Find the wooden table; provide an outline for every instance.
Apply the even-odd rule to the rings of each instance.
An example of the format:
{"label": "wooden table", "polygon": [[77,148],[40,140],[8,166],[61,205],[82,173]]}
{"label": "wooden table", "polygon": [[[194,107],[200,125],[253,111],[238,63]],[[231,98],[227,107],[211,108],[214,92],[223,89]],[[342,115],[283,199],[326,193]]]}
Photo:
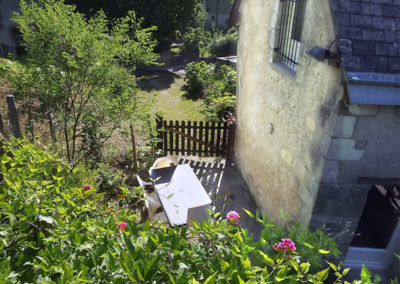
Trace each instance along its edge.
{"label": "wooden table", "polygon": [[155,190],[158,194],[160,200],[171,226],[178,225],[182,225],[187,223],[188,208],[203,206],[210,204],[211,200],[204,188],[190,166],[187,164],[163,168],[150,170],[150,177],[154,180]]}

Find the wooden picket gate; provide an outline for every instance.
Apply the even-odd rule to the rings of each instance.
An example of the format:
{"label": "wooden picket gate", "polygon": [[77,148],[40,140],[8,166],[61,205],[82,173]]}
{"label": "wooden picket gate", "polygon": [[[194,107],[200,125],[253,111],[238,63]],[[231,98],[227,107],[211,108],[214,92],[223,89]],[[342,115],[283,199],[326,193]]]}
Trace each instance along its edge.
{"label": "wooden picket gate", "polygon": [[158,137],[160,141],[157,145],[157,149],[163,151],[164,155],[176,155],[213,156],[224,156],[229,160],[233,160],[234,152],[234,145],[236,126],[237,125],[218,122],[176,121],[167,121],[157,115],[156,123],[157,125]]}

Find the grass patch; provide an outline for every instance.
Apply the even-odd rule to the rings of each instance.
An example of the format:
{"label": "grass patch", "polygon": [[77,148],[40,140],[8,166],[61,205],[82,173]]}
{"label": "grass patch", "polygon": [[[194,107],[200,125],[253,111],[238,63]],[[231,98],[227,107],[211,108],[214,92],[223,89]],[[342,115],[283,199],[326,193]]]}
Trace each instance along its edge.
{"label": "grass patch", "polygon": [[[140,92],[146,92],[152,94],[156,94],[155,104],[152,109],[152,113],[162,113],[165,120],[185,120],[198,121],[205,120],[205,116],[199,111],[203,108],[201,99],[194,101],[190,99],[186,99],[184,96],[184,92],[181,89],[184,84],[184,80],[183,75],[179,75],[174,78],[170,83],[169,87],[165,88],[157,89],[160,84],[160,75],[154,81],[154,89],[147,88],[147,90],[143,90]],[[171,80],[170,76],[167,73],[165,76],[167,80]],[[147,87],[153,83],[148,81],[147,81]]]}

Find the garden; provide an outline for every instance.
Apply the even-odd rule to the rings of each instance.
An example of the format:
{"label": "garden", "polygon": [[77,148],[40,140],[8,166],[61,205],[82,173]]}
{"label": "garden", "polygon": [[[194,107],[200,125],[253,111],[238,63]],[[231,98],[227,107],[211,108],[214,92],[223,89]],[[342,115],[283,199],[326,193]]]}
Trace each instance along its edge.
{"label": "garden", "polygon": [[[254,214],[242,208],[223,213],[209,211],[210,219],[201,223],[193,222],[193,227],[181,226],[170,227],[158,221],[149,222],[144,204],[148,189],[138,186],[135,181],[136,174],[145,174],[157,155],[154,147],[159,141],[154,125],[154,96],[139,89],[135,71],[138,66],[159,65],[157,51],[163,38],[155,26],[147,26],[146,21],[133,11],[111,20],[107,14],[101,11],[89,16],[77,12],[74,6],[55,0],[21,1],[19,12],[12,17],[21,33],[26,53],[21,57],[0,58],[0,75],[14,95],[23,114],[24,137],[17,139],[8,133],[0,135],[0,283],[286,283],[347,283],[345,277],[349,270],[336,263],[339,252],[332,237],[320,230],[312,232],[300,224],[289,221],[282,228],[258,212]],[[201,62],[188,63],[182,90],[190,100],[202,99],[206,120],[234,122],[236,86],[236,72],[229,66]],[[244,215],[257,221],[263,228],[260,238],[256,240],[242,222]],[[377,283],[365,266],[361,273],[361,279],[352,283]],[[135,136],[142,140],[144,147],[136,149]]]}

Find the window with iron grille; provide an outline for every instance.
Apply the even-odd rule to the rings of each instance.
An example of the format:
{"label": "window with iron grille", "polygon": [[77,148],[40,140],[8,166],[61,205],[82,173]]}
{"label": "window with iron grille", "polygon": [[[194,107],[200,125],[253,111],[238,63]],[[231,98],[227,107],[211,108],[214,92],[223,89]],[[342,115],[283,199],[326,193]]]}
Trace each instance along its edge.
{"label": "window with iron grille", "polygon": [[274,51],[274,61],[282,63],[291,69],[297,72],[298,61],[300,49],[300,44],[305,11],[305,0],[280,0],[278,24]]}

